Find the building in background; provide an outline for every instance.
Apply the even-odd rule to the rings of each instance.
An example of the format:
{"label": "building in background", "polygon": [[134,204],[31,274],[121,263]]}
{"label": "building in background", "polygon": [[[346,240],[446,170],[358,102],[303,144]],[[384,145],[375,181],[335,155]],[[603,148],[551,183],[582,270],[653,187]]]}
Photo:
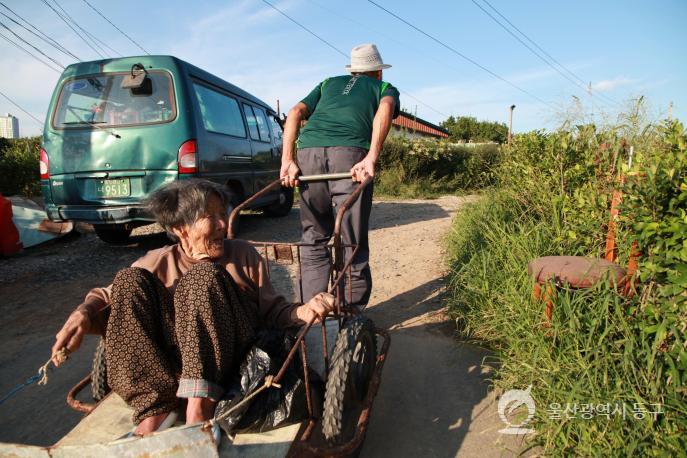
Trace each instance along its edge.
{"label": "building in background", "polygon": [[417,117],[402,111],[397,118],[393,120],[391,134],[413,138],[427,137],[434,138],[448,138],[449,134],[448,130]]}
{"label": "building in background", "polygon": [[7,112],[7,116],[0,116],[0,137],[16,139],[19,138],[19,122],[18,118],[8,113]]}

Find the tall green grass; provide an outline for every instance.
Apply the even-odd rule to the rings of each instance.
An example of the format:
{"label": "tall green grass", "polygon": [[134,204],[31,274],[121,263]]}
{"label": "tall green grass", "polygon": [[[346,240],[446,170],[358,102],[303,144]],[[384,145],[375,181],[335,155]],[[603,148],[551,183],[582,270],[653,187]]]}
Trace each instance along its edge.
{"label": "tall green grass", "polygon": [[494,170],[500,160],[501,153],[500,145],[492,144],[469,147],[443,140],[425,139],[411,139],[403,137],[389,137],[385,143],[379,161],[379,171],[375,179],[375,193],[379,195],[408,198],[425,198],[465,191],[473,191],[492,185],[495,179]]}
{"label": "tall green grass", "polygon": [[[619,455],[683,455],[687,446],[687,293],[687,182],[687,137],[680,123],[668,123],[631,135],[622,126],[598,131],[591,125],[553,133],[535,132],[518,136],[496,173],[498,185],[455,219],[449,243],[452,260],[450,309],[467,336],[493,347],[501,361],[495,382],[502,390],[531,386],[537,409],[530,445],[542,447],[546,455]],[[602,257],[611,190],[623,189],[624,197],[619,224],[619,263],[625,266],[632,242],[637,239],[641,251],[638,295],[628,299],[618,294],[613,286],[603,282],[586,291],[561,290],[556,300],[551,328],[544,327],[544,304],[532,299],[532,281],[525,270],[529,261],[538,256],[573,254]],[[590,418],[555,418],[551,405],[609,405],[613,408],[625,405],[625,418],[619,413],[608,418],[595,412]],[[649,411],[659,408],[663,413],[635,419],[635,403]],[[633,168],[627,166],[632,145]],[[621,185],[620,175],[629,176]]]}

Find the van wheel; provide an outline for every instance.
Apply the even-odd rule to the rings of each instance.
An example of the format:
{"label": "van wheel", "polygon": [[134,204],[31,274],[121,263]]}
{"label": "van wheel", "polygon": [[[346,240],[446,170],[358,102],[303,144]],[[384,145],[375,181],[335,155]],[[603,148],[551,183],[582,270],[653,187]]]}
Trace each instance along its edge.
{"label": "van wheel", "polygon": [[275,202],[263,208],[263,213],[268,216],[275,217],[283,217],[289,214],[294,202],[294,188],[282,187],[280,192],[279,199]]}
{"label": "van wheel", "polygon": [[127,242],[132,231],[132,228],[126,225],[118,224],[111,225],[99,224],[94,224],[93,226],[97,236],[103,241],[110,244],[123,244]]}

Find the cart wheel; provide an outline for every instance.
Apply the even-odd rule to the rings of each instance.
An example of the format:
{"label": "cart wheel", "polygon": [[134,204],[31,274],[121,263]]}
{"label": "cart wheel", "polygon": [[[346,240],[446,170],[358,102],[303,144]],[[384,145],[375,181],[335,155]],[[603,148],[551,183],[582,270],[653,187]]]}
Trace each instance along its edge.
{"label": "cart wheel", "polygon": [[339,333],[331,359],[329,373],[327,380],[322,425],[323,434],[328,441],[335,444],[342,444],[351,439],[355,433],[359,416],[362,410],[369,383],[373,373],[377,355],[375,329],[373,322],[369,319],[362,316],[357,316],[347,321]]}
{"label": "cart wheel", "polygon": [[93,399],[97,402],[104,398],[111,390],[107,382],[107,372],[105,354],[105,340],[101,338],[94,355],[91,376],[91,386]]}

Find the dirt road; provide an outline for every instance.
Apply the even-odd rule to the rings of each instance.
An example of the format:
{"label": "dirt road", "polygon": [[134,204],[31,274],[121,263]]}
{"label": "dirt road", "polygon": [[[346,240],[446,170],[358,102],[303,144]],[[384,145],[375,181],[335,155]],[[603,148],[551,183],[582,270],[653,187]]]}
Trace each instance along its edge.
{"label": "dirt road", "polygon": [[[373,294],[368,312],[378,325],[391,329],[392,343],[380,391],[376,400],[362,456],[500,456],[519,444],[514,438],[500,435],[497,430],[501,428],[493,398],[488,392],[489,371],[481,366],[487,351],[457,342],[451,322],[442,313],[445,267],[442,250],[452,217],[469,198],[444,197],[436,200],[418,201],[377,201],[374,205],[371,227]],[[58,242],[28,250],[22,255],[0,261],[0,396],[34,373],[48,359],[55,332],[90,287],[108,284],[118,269],[128,265],[147,251],[167,243],[166,237],[154,226],[136,229],[131,245],[117,247],[104,244],[91,233],[70,236]],[[49,385],[42,387],[32,386],[0,406],[0,441],[47,445],[53,443],[77,423],[80,415],[68,409],[64,402],[66,391],[88,372],[97,339],[90,337],[64,367],[51,373]],[[243,215],[241,237],[257,240],[297,241],[298,237],[298,210],[294,209],[288,217],[277,219],[254,215]],[[292,286],[276,273],[276,287],[292,295]]]}

